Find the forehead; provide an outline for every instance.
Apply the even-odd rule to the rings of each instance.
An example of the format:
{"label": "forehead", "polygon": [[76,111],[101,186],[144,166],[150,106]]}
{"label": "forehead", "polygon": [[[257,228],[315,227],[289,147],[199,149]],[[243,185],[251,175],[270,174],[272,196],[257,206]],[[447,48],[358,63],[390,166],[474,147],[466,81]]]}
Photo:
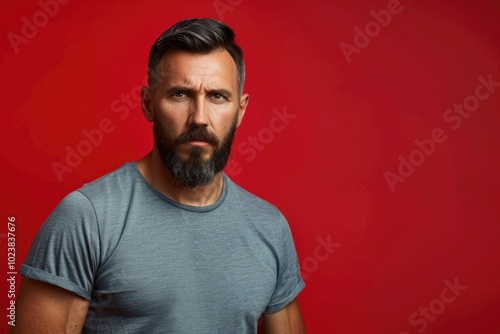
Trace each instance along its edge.
{"label": "forehead", "polygon": [[224,49],[218,49],[206,54],[194,53],[182,50],[168,50],[162,57],[158,65],[158,75],[160,79],[160,85],[180,85],[197,86],[202,85],[213,86],[218,88],[223,87],[227,89],[237,89],[237,70],[236,65],[230,54]]}

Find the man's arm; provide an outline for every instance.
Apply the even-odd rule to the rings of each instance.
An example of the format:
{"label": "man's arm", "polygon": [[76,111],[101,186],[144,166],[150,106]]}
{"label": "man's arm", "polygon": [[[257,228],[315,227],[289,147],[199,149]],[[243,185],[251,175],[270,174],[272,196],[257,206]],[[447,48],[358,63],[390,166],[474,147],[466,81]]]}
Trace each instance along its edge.
{"label": "man's arm", "polygon": [[265,334],[302,334],[306,333],[300,310],[299,305],[296,299],[295,299],[285,307],[276,313],[268,314],[263,315],[264,322],[264,326]]}
{"label": "man's arm", "polygon": [[85,319],[88,310],[89,302],[85,299],[73,293],[53,285],[39,281],[30,279],[23,277],[20,293],[16,303],[16,321],[15,326],[11,327],[11,333],[15,334],[34,333],[81,333]]}

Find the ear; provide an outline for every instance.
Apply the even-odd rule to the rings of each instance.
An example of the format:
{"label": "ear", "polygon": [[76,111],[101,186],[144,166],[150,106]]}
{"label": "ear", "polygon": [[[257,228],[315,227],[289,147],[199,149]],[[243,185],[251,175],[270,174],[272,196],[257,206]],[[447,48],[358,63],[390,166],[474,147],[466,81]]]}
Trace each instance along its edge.
{"label": "ear", "polygon": [[238,116],[237,127],[239,127],[242,121],[245,114],[246,110],[249,100],[249,95],[245,93],[240,97],[240,101],[239,105]]}
{"label": "ear", "polygon": [[145,117],[148,122],[152,122],[154,118],[154,114],[152,104],[152,93],[151,89],[145,86],[143,86],[141,90],[141,100],[142,110]]}

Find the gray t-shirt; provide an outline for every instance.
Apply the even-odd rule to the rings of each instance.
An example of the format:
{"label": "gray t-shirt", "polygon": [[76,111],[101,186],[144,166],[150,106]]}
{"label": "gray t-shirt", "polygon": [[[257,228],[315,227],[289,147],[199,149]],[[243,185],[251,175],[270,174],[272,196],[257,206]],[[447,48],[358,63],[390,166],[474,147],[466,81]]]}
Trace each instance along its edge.
{"label": "gray t-shirt", "polygon": [[304,287],[292,238],[287,222],[275,207],[242,189],[224,175],[224,184],[221,196],[213,205],[202,207],[183,205],[169,199],[157,191],[142,177],[135,163],[129,163],[71,193],[58,205],[38,232],[25,263],[20,268],[21,274],[29,278],[44,281],[73,292],[91,302],[83,333],[256,333],[258,319],[262,313],[274,313],[292,301]]}

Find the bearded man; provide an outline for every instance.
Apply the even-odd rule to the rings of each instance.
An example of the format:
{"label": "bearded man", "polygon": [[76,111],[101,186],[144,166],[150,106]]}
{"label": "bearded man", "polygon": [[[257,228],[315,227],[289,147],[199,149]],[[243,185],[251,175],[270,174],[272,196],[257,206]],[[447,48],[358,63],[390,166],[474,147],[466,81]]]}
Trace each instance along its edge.
{"label": "bearded man", "polygon": [[222,171],[229,157],[233,139],[247,108],[249,96],[243,93],[245,70],[242,51],[235,43],[233,31],[223,23],[212,19],[187,19],[179,22],[163,33],[151,48],[148,66],[148,87],[142,88],[142,107],[145,118],[153,123],[154,143],[152,151],[139,161],[129,163],[71,193],[62,200],[40,229],[20,270],[24,276],[17,304],[17,320],[13,333],[256,333],[260,318],[266,333],[304,333],[304,327],[296,297],[304,287],[292,238],[287,222],[275,207],[244,190],[230,180]]}

